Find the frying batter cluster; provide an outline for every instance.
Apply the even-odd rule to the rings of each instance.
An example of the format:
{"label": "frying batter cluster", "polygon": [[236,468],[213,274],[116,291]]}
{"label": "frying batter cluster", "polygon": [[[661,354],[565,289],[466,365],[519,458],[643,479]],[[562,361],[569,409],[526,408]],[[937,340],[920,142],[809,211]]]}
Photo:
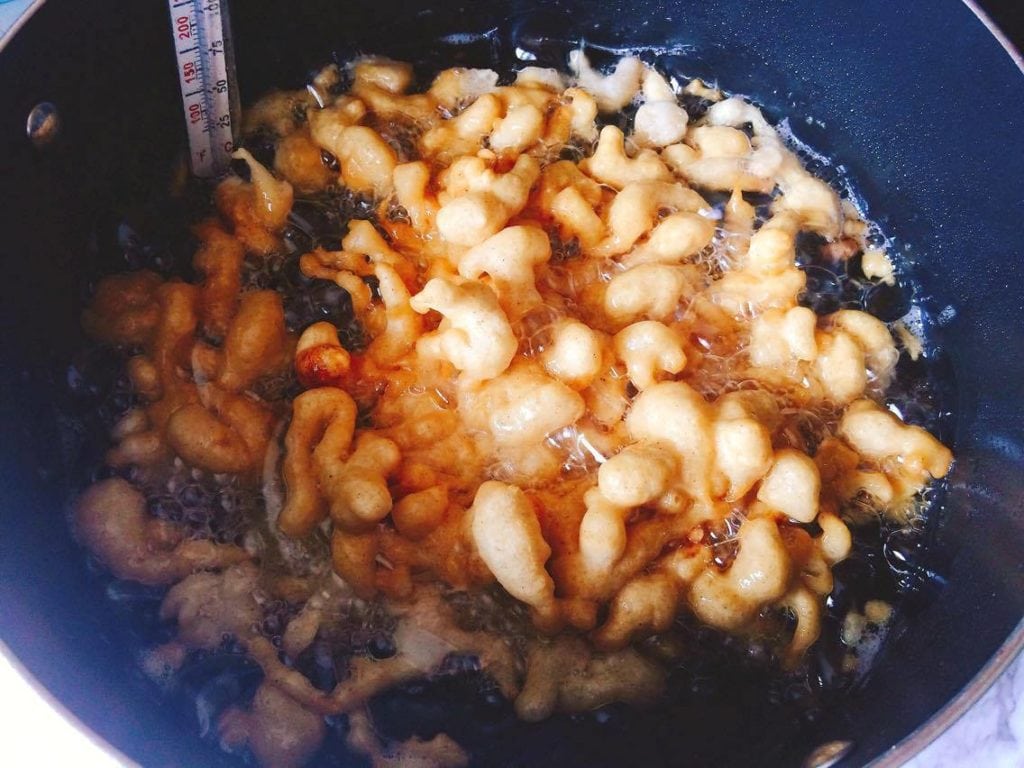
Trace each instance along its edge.
{"label": "frying batter cluster", "polygon": [[[217,215],[196,224],[195,284],[140,271],[104,279],[82,320],[95,339],[134,351],[126,366],[139,402],[115,427],[107,463],[131,473],[92,485],[77,502],[75,520],[83,542],[120,578],[171,586],[162,613],[179,624],[179,638],[150,657],[154,669],[181,664],[189,649],[213,648],[230,634],[265,671],[251,708],[230,710],[219,722],[225,742],[248,746],[265,765],[301,765],[324,739],[324,715],[351,713],[349,744],[378,764],[463,764],[468,756],[449,738],[388,744],[376,736],[363,705],[375,693],[436,668],[452,650],[476,655],[524,720],[589,709],[614,700],[654,701],[664,682],[663,659],[679,653],[670,636],[680,611],[729,634],[775,635],[779,663],[793,667],[819,636],[823,601],[832,589],[831,568],[850,553],[853,504],[903,516],[931,480],[946,475],[953,456],[936,438],[879,405],[900,355],[888,326],[854,308],[820,316],[799,303],[807,278],[797,262],[797,236],[813,232],[836,261],[860,254],[868,277],[893,280],[886,253],[867,246],[867,223],[829,185],[809,173],[756,106],[695,81],[680,87],[634,57],[602,75],[577,51],[569,59],[572,75],[528,66],[507,86],[490,70],[446,69],[425,92],[410,93],[414,72],[408,64],[370,57],[323,71],[307,91],[273,93],[247,111],[247,130],[274,140],[272,169],[240,149],[241,166],[215,188]],[[346,291],[367,344],[346,350],[333,323],[318,322],[290,332],[281,293],[247,286],[245,269],[280,255],[295,199],[341,188],[373,202],[370,217],[351,221],[338,248],[319,247],[294,257],[308,284],[333,283]],[[269,535],[232,544],[189,538],[181,527],[148,515],[144,490],[183,466],[263,488]],[[325,692],[287,664],[357,604],[381,600],[395,618],[395,654],[386,660],[353,657],[347,677]],[[461,591],[486,598],[495,583],[524,608],[515,633],[461,628],[447,596]],[[272,573],[257,567],[272,547],[280,558],[327,532],[333,573],[312,563]],[[298,604],[279,649],[257,630],[260,589]],[[293,375],[298,386],[271,398],[266,381]],[[629,108],[629,135],[613,119]]]}

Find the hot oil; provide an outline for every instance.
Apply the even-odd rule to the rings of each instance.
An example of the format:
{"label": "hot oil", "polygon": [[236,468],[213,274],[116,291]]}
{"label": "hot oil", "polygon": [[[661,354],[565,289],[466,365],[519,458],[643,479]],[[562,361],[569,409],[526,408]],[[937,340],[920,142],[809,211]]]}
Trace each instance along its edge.
{"label": "hot oil", "polygon": [[[739,639],[715,632],[683,614],[672,631],[684,650],[672,664],[665,702],[649,713],[614,704],[584,715],[556,716],[540,724],[523,724],[472,659],[452,658],[432,679],[406,684],[377,698],[370,707],[381,733],[394,738],[447,732],[474,755],[474,765],[663,765],[668,754],[685,755],[689,764],[741,765],[768,759],[762,748],[809,728],[867,671],[867,645],[852,647],[842,641],[844,619],[874,599],[898,605],[908,597],[925,593],[942,577],[928,569],[929,509],[921,508],[909,526],[866,515],[866,523],[854,529],[853,554],[834,568],[835,587],[827,600],[822,636],[800,670],[783,674],[772,656],[786,617],[765,616],[764,635]],[[295,333],[320,319],[335,323],[345,347],[358,351],[367,343],[344,290],[303,276],[298,268],[298,256],[316,247],[337,250],[351,218],[376,220],[374,203],[341,190],[297,200],[282,252],[246,265],[246,287],[275,289],[284,296],[288,328]],[[264,495],[235,478],[206,475],[179,465],[142,480],[155,516],[183,524],[192,535],[239,543],[253,536],[268,538]],[[79,488],[93,476],[111,426],[136,400],[120,369],[126,357],[89,347],[69,370],[62,405],[76,455],[70,481]],[[228,705],[246,705],[262,675],[229,638],[218,651],[195,654],[167,683],[168,695],[206,738],[215,738],[214,721]],[[181,237],[189,217],[208,209],[209,190],[193,189],[185,206],[160,201],[177,212],[168,228],[149,236],[115,215],[97,225],[97,274],[126,269],[153,268],[165,275],[191,279],[190,242]],[[801,303],[824,315],[843,307],[865,309],[890,322],[899,318],[914,293],[904,281],[891,288],[866,280],[856,256],[843,262],[826,258],[820,241],[803,235],[798,245],[800,265],[809,278]],[[390,614],[379,604],[346,603],[294,666],[325,691],[346,675],[347,659],[354,654],[384,657],[394,652]],[[507,71],[523,64],[561,67],[574,44],[542,37],[526,19],[480,39],[440,44],[419,70],[423,73],[459,62]],[[157,610],[164,591],[111,580],[97,568],[94,577],[123,620],[124,631],[139,653],[173,637],[172,628],[158,619]],[[932,359],[911,360],[904,352],[885,402],[910,421],[934,429],[941,424],[942,387]],[[533,631],[521,607],[503,595],[454,593],[448,598],[465,628],[488,628],[524,642]],[[742,339],[695,338],[702,351],[702,374],[693,382],[709,400],[733,389],[755,386],[729,375],[742,353]],[[548,437],[547,445],[561,456],[565,482],[593,472],[610,452],[594,435],[572,426]],[[781,392],[783,422],[776,441],[808,450],[835,431],[839,413],[795,407]],[[524,353],[534,357],[545,350],[552,324],[574,307],[550,307],[524,320]],[[262,633],[276,644],[299,604],[261,593]],[[329,718],[331,734],[313,766],[356,765],[344,747],[345,717]],[[567,282],[571,296],[579,244],[555,242],[549,280]],[[709,280],[734,263],[729,240],[720,236],[697,260]],[[716,554],[725,566],[735,551],[736,520],[716,532]],[[398,123],[384,128],[397,152],[406,152],[416,127]],[[290,399],[299,391],[289,375],[265,385],[268,399]],[[750,196],[759,223],[767,219],[771,198]],[[290,568],[281,558],[266,558],[271,579]],[[814,166],[850,190],[840,170],[822,163]],[[613,54],[599,51],[590,58],[598,65],[613,60]],[[942,502],[940,487],[931,493],[929,508]],[[690,100],[695,115],[708,104]],[[306,564],[314,571],[323,549]],[[568,148],[574,159],[589,147]]]}

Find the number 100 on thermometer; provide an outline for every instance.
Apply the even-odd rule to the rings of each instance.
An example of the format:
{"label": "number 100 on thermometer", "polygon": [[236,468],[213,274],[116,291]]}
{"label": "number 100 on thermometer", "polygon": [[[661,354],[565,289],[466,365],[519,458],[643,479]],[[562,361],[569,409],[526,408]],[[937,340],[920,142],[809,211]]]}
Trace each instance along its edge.
{"label": "number 100 on thermometer", "polygon": [[234,123],[238,115],[237,94],[234,82],[234,64],[227,4],[224,0],[169,0],[170,17],[190,151],[190,165],[194,174],[201,177],[215,176],[227,167],[234,147]]}

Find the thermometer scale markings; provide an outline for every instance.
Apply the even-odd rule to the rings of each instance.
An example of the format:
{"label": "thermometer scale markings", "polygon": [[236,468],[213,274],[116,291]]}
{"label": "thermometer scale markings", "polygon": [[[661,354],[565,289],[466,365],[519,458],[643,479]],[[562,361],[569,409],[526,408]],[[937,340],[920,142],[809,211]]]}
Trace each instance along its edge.
{"label": "thermometer scale markings", "polygon": [[237,113],[232,78],[232,55],[224,0],[168,0],[190,152],[190,162],[193,173],[201,177],[215,176],[228,165],[233,147],[233,115]]}

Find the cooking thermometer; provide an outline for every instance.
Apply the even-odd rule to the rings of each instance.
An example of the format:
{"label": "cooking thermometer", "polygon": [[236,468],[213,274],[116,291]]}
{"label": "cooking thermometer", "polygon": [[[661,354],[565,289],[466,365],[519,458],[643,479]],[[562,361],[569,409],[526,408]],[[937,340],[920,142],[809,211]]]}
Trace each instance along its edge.
{"label": "cooking thermometer", "polygon": [[185,120],[188,136],[192,172],[199,177],[213,177],[227,168],[234,146],[234,131],[239,109],[227,0],[168,0]]}

